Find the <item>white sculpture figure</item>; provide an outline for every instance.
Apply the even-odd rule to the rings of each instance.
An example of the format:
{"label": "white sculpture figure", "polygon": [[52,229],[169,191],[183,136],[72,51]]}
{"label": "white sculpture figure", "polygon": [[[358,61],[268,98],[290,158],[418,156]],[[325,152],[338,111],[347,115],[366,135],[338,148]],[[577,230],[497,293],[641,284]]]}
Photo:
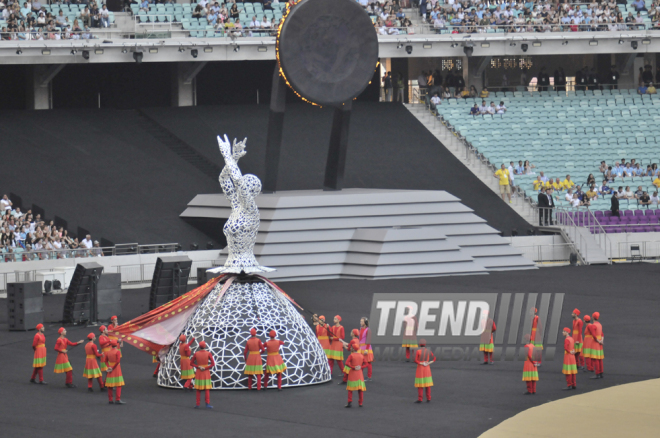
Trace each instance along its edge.
{"label": "white sculpture figure", "polygon": [[225,195],[231,203],[232,212],[223,229],[228,245],[228,259],[223,267],[211,269],[208,272],[219,273],[246,273],[271,272],[275,269],[261,266],[257,262],[253,252],[260,221],[259,211],[255,201],[261,190],[261,182],[257,176],[249,174],[243,176],[237,163],[246,153],[245,149],[246,137],[242,142],[238,142],[234,139],[233,148],[225,133],[224,140],[219,136],[217,137],[220,151],[225,161],[225,165],[219,177],[220,184]]}

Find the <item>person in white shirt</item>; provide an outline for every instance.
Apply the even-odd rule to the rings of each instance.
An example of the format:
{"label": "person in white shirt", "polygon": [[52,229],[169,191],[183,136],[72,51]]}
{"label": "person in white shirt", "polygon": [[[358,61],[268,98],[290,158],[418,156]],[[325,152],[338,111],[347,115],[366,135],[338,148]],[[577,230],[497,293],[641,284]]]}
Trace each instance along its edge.
{"label": "person in white shirt", "polygon": [[198,3],[200,5],[203,7],[206,7],[208,3],[208,0],[199,0]]}
{"label": "person in white shirt", "polygon": [[656,205],[660,204],[660,200],[658,196],[658,191],[654,192],[650,199],[651,205]]}
{"label": "person in white shirt", "polygon": [[260,23],[257,19],[255,15],[254,17],[253,15],[252,20],[249,24],[249,28],[252,29],[258,29],[261,27]]}
{"label": "person in white shirt", "polygon": [[574,196],[572,190],[573,189],[568,189],[568,190],[565,196],[565,200],[570,203],[572,203]]}
{"label": "person in white shirt", "polygon": [[83,244],[85,248],[90,249],[93,247],[93,242],[91,239],[91,235],[86,235],[85,239],[82,240],[82,246]]}
{"label": "person in white shirt", "polygon": [[507,110],[506,106],[505,106],[503,101],[501,101],[499,105],[496,106],[496,113],[499,114],[504,114]]}
{"label": "person in white shirt", "polygon": [[483,115],[488,113],[488,106],[487,106],[485,101],[482,101],[482,103],[479,107],[479,114],[481,114]]}
{"label": "person in white shirt", "polygon": [[431,103],[436,106],[440,105],[441,104],[441,100],[437,93],[435,93],[433,97],[431,99]]}
{"label": "person in white shirt", "polygon": [[574,194],[572,199],[571,204],[573,207],[578,207],[582,204],[577,195],[578,194]]}
{"label": "person in white shirt", "polygon": [[5,194],[0,202],[0,208],[3,210],[11,210],[13,205],[6,194]]}
{"label": "person in white shirt", "polygon": [[487,114],[491,115],[491,116],[495,114],[496,112],[495,106],[493,102],[491,102],[490,106],[489,106],[486,108]]}

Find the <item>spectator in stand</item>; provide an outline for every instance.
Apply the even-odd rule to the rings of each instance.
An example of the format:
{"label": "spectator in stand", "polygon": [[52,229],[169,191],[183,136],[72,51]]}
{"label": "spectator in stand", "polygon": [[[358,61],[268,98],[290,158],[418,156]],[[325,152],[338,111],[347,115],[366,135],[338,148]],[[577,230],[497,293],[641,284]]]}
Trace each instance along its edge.
{"label": "spectator in stand", "polygon": [[480,110],[477,104],[475,103],[473,107],[470,110],[470,115],[474,116],[473,117],[478,115],[480,114]]}
{"label": "spectator in stand", "polygon": [[471,87],[470,85],[469,96],[467,97],[472,98],[476,98],[478,95],[476,88],[473,84]]}
{"label": "spectator in stand", "polygon": [[552,187],[554,191],[560,192],[564,190],[565,189],[565,185],[561,182],[559,177],[557,177],[553,183],[552,181]]}
{"label": "spectator in stand", "polygon": [[619,186],[617,191],[615,193],[616,198],[620,200],[622,199],[626,199],[625,196],[625,194],[622,186]]}
{"label": "spectator in stand", "polygon": [[517,175],[521,175],[525,173],[524,170],[524,168],[522,160],[519,160],[518,165],[515,169],[515,174]]}
{"label": "spectator in stand", "polygon": [[660,176],[656,176],[652,183],[656,188],[660,188]]}
{"label": "spectator in stand", "polygon": [[644,192],[642,188],[642,186],[638,186],[638,188],[634,193],[634,195],[635,199],[639,200],[639,199],[642,195]]}
{"label": "spectator in stand", "polygon": [[93,242],[91,239],[91,235],[87,234],[89,235],[86,235],[85,239],[82,240],[81,245],[88,249],[91,249],[93,246]]}
{"label": "spectator in stand", "polygon": [[574,194],[572,189],[568,189],[568,190],[565,196],[565,200],[571,204],[572,204],[574,198]]}
{"label": "spectator in stand", "polygon": [[657,91],[653,83],[650,83],[647,88],[646,93],[648,95],[653,95],[657,94]]}
{"label": "spectator in stand", "polygon": [[481,92],[480,91],[479,97],[483,99],[488,98],[490,93],[489,92],[487,88],[488,87],[484,87]]}
{"label": "spectator in stand", "polygon": [[608,169],[608,167],[605,161],[601,161],[600,167],[599,168],[599,172],[604,174]]}
{"label": "spectator in stand", "polygon": [[479,114],[484,115],[488,113],[488,108],[485,100],[482,100],[482,102],[480,106],[479,107]]}
{"label": "spectator in stand", "polygon": [[1,200],[0,201],[0,208],[4,211],[10,210],[11,211],[13,205],[6,194],[5,194]]}
{"label": "spectator in stand", "polygon": [[510,203],[512,203],[511,197],[510,182],[510,177],[508,169],[505,166],[505,164],[502,164],[500,169],[496,172],[493,176],[499,179],[499,188],[501,196],[503,201],[505,200],[505,195],[507,195]]}
{"label": "spectator in stand", "polygon": [[571,188],[575,186],[575,184],[571,179],[570,173],[569,175],[566,175],[566,177],[564,181],[563,180],[563,184],[566,189]]}
{"label": "spectator in stand", "polygon": [[528,175],[532,175],[536,173],[531,169],[534,169],[536,166],[532,164],[527,160],[525,160],[524,165],[524,173]]}
{"label": "spectator in stand", "polygon": [[624,168],[621,166],[620,166],[619,162],[615,162],[615,165],[613,169],[612,168],[612,173],[614,177],[622,178],[624,173]]}
{"label": "spectator in stand", "polygon": [[630,188],[629,186],[626,186],[624,193],[624,195],[625,199],[630,200],[636,199],[635,198],[635,196],[633,192]]}
{"label": "spectator in stand", "polygon": [[437,93],[435,93],[431,99],[431,110],[436,114],[438,113],[437,108],[437,106],[441,105],[441,100]]}
{"label": "spectator in stand", "polygon": [[659,192],[655,191],[650,199],[651,203],[651,205],[659,205],[660,203],[660,198],[658,197],[658,193]]}
{"label": "spectator in stand", "polygon": [[648,88],[648,84],[644,84],[640,86],[637,91],[638,94],[642,95],[646,94]]}
{"label": "spectator in stand", "polygon": [[594,183],[595,185],[595,178],[593,174],[589,174],[589,175],[586,182],[587,186],[591,187]]}
{"label": "spectator in stand", "polygon": [[591,201],[595,199],[598,199],[598,193],[595,184],[591,186],[587,192],[586,191],[585,198],[589,201]]}
{"label": "spectator in stand", "polygon": [[540,174],[539,179],[540,177],[540,179],[544,184],[548,182],[548,178],[543,174],[545,173],[541,171]]}
{"label": "spectator in stand", "polygon": [[99,257],[103,257],[104,255],[102,250],[98,241],[94,241],[92,251],[91,249],[91,254],[94,256]]}
{"label": "spectator in stand", "polygon": [[638,205],[646,206],[647,209],[651,203],[651,199],[647,192],[645,191],[644,190],[642,194],[638,199]]}
{"label": "spectator in stand", "polygon": [[580,185],[577,185],[575,190],[574,193],[581,201],[583,201],[585,197],[585,192],[583,192]]}
{"label": "spectator in stand", "polygon": [[602,184],[599,188],[598,191],[601,196],[607,195],[612,193],[612,189],[607,185],[607,180],[603,180]]}
{"label": "spectator in stand", "polygon": [[490,117],[493,117],[494,116],[496,112],[496,108],[494,102],[491,102],[489,106],[487,108],[487,114],[492,116]]}
{"label": "spectator in stand", "polygon": [[544,182],[542,181],[540,176],[537,176],[537,178],[534,182],[533,180],[533,186],[535,191],[540,191],[541,188],[545,187]]}
{"label": "spectator in stand", "polygon": [[500,101],[500,104],[496,106],[496,113],[502,115],[503,115],[506,113],[507,109],[507,107],[505,106],[503,101]]}

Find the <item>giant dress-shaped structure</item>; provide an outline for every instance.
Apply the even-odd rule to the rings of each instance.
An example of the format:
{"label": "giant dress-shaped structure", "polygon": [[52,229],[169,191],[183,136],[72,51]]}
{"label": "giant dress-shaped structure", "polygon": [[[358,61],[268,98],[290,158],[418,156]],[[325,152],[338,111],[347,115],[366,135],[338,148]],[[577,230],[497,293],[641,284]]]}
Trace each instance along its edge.
{"label": "giant dress-shaped structure", "polygon": [[[223,192],[231,202],[232,212],[223,230],[227,238],[229,256],[224,266],[208,271],[223,274],[222,278],[197,306],[186,322],[182,332],[189,339],[193,336],[198,343],[204,339],[217,364],[210,372],[214,389],[247,389],[247,377],[243,373],[244,363],[243,351],[251,328],[256,328],[258,336],[265,342],[269,330],[275,330],[279,338],[285,342],[280,351],[287,368],[283,375],[282,386],[289,387],[322,383],[331,380],[330,371],[325,353],[312,330],[298,311],[295,302],[278,287],[260,274],[274,270],[258,264],[253,252],[260,221],[259,212],[255,199],[261,191],[261,182],[255,175],[242,175],[237,163],[245,153],[245,140],[231,145],[226,136],[224,140],[218,137],[219,147],[225,161],[225,166],[219,178]],[[161,366],[157,381],[160,386],[182,389],[178,335],[177,341],[168,348],[160,350]],[[275,385],[275,379],[271,379],[271,384]]]}

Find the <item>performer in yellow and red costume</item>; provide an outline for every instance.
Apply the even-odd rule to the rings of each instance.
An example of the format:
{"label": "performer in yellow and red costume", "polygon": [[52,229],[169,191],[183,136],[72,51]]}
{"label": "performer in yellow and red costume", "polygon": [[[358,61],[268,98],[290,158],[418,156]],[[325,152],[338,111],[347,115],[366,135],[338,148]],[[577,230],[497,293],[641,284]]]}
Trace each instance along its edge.
{"label": "performer in yellow and red costume", "polygon": [[318,322],[316,325],[316,335],[328,359],[328,362],[332,371],[332,361],[331,359],[332,353],[329,333],[330,327],[326,324],[325,317],[322,315],[318,317]]}
{"label": "performer in yellow and red costume", "polygon": [[526,351],[526,355],[523,369],[523,373],[522,380],[526,382],[527,388],[527,392],[523,395],[531,395],[536,393],[536,384],[539,379],[538,374],[537,365],[533,359],[534,349],[534,345],[530,341],[530,335],[525,335],[525,339],[526,344],[524,347]]}
{"label": "performer in yellow and red costume", "polygon": [[334,320],[335,325],[329,328],[332,342],[330,348],[329,357],[330,372],[332,373],[335,361],[337,362],[339,370],[342,372],[344,367],[343,362],[344,357],[343,353],[345,332],[343,327],[340,323],[342,319],[340,315],[335,315]]}
{"label": "performer in yellow and red costume", "polygon": [[266,389],[268,385],[270,375],[277,375],[277,383],[278,391],[282,391],[282,374],[287,369],[279,352],[280,347],[285,344],[282,340],[275,339],[277,335],[275,331],[271,330],[269,333],[270,340],[265,343],[265,349],[267,353],[266,366],[264,377],[264,389]]}
{"label": "performer in yellow and red costume", "polygon": [[107,326],[103,325],[98,328],[101,334],[99,337],[99,345],[101,349],[102,354],[100,368],[102,372],[106,372],[105,356],[104,355],[111,350],[112,346],[111,347],[111,342],[108,336]]}
{"label": "performer in yellow and red costume", "polygon": [[101,391],[104,389],[104,384],[102,378],[102,373],[96,360],[102,356],[94,342],[96,337],[94,333],[89,333],[87,337],[89,340],[85,346],[86,360],[83,372],[83,377],[88,379],[88,391],[93,393],[93,380],[97,379]]}
{"label": "performer in yellow and red costume", "polygon": [[372,363],[374,360],[372,348],[371,343],[371,332],[369,326],[369,322],[366,317],[362,317],[360,321],[360,335],[359,339],[360,343],[360,352],[364,357],[365,363],[365,367],[367,370],[367,376],[366,381],[371,380],[372,374]]}
{"label": "performer in yellow and red costume", "polygon": [[181,379],[185,381],[184,385],[184,389],[189,390],[193,390],[193,380],[195,377],[195,371],[191,365],[191,347],[195,340],[193,337],[188,343],[186,337],[183,333],[179,338],[180,343],[179,348],[180,357]]}
{"label": "performer in yellow and red costume", "polygon": [[38,324],[36,327],[37,332],[34,337],[32,347],[34,351],[33,360],[33,372],[30,381],[32,383],[37,383],[35,379],[39,375],[39,384],[47,385],[48,384],[44,381],[43,374],[43,370],[46,365],[47,352],[45,344],[46,340],[44,333],[44,328],[43,324]]}
{"label": "performer in yellow and red costume", "polygon": [[402,347],[405,348],[406,361],[410,361],[411,353],[411,349],[418,348],[417,335],[418,321],[415,315],[412,315],[412,307],[408,306],[407,309],[407,314],[404,318]]}
{"label": "performer in yellow and red costume", "polygon": [[481,364],[484,365],[493,364],[493,357],[494,345],[493,334],[496,330],[496,325],[492,318],[488,317],[488,315],[486,312],[485,317],[482,323],[483,325],[483,331],[481,335],[479,351],[482,351],[484,355],[484,362]]}
{"label": "performer in yellow and red costume", "polygon": [[563,390],[569,390],[576,389],[576,382],[577,368],[575,354],[574,340],[571,336],[571,329],[567,328],[563,328],[563,336],[565,337],[564,344],[564,356],[562,372],[566,376],[567,387]]}
{"label": "performer in yellow and red costume", "polygon": [[[349,355],[353,352],[352,346],[354,345],[358,346],[358,351],[360,346],[359,337],[360,333],[358,329],[352,329],[351,334],[352,340],[348,343],[343,342],[343,348],[347,349]],[[340,385],[347,383],[348,377],[350,370],[349,366],[344,365],[343,370],[343,377],[342,382],[337,383]]]}
{"label": "performer in yellow and red costume", "polygon": [[589,331],[593,338],[591,344],[590,355],[595,374],[591,379],[596,379],[603,378],[604,369],[603,368],[604,352],[603,347],[604,339],[604,335],[601,323],[599,321],[600,313],[595,311],[592,315],[593,322],[589,327]]}
{"label": "performer in yellow and red costume", "polygon": [[584,358],[582,354],[583,346],[583,322],[579,316],[581,312],[576,307],[572,314],[573,322],[572,326],[573,330],[572,332],[572,336],[575,342],[575,352],[576,364],[578,368],[584,368],[585,362]]}
{"label": "performer in yellow and red costume", "polygon": [[200,393],[205,390],[205,396],[206,408],[211,409],[214,407],[210,405],[210,390],[213,386],[211,380],[210,369],[215,366],[215,362],[211,353],[207,349],[207,344],[203,341],[198,344],[199,348],[191,358],[191,364],[195,369],[196,404],[195,408],[199,408],[200,400]]}
{"label": "performer in yellow and red costume", "polygon": [[589,315],[585,315],[584,318],[585,325],[584,336],[583,350],[582,354],[585,360],[586,367],[587,371],[593,371],[593,364],[591,360],[591,351],[593,340],[593,336],[591,335],[589,327],[591,326],[591,318]]}
{"label": "performer in yellow and red costume", "polygon": [[[125,385],[121,368],[121,359],[122,355],[121,352],[118,348],[118,342],[114,339],[110,341],[111,343],[111,349],[105,355],[105,361],[107,369],[107,376],[105,381],[105,385],[108,391],[109,403],[112,404],[126,404],[121,399],[122,386]],[[114,389],[116,395],[114,403],[113,401],[113,389]]]}
{"label": "performer in yellow and red costume", "polygon": [[245,365],[244,372],[248,377],[248,390],[252,390],[252,381],[253,377],[256,377],[257,383],[257,390],[261,390],[261,379],[263,372],[263,365],[261,355],[264,351],[264,346],[260,339],[256,335],[257,333],[255,327],[250,330],[251,337],[246,342],[244,353]]}
{"label": "performer in yellow and red costume", "polygon": [[55,350],[58,354],[55,365],[54,373],[59,374],[65,373],[66,377],[65,386],[68,388],[75,388],[73,381],[72,367],[71,367],[68,356],[68,351],[67,347],[72,346],[76,346],[82,343],[83,339],[77,342],[71,342],[66,337],[67,330],[62,327],[58,330],[60,337],[56,340]]}
{"label": "performer in yellow and red costume", "polygon": [[364,375],[362,369],[367,363],[363,355],[359,351],[361,347],[353,343],[349,346],[353,349],[353,351],[346,360],[346,366],[349,370],[348,378],[346,387],[348,392],[348,402],[345,408],[350,408],[352,404],[353,391],[358,391],[358,396],[359,406],[363,407],[363,394],[366,389]]}
{"label": "performer in yellow and red costume", "polygon": [[415,386],[418,390],[418,400],[414,403],[421,403],[423,400],[423,393],[425,389],[427,403],[431,401],[431,388],[433,385],[432,375],[430,365],[437,360],[431,350],[426,348],[426,341],[422,338],[419,342],[419,348],[416,352],[415,359],[417,366],[415,378]]}

